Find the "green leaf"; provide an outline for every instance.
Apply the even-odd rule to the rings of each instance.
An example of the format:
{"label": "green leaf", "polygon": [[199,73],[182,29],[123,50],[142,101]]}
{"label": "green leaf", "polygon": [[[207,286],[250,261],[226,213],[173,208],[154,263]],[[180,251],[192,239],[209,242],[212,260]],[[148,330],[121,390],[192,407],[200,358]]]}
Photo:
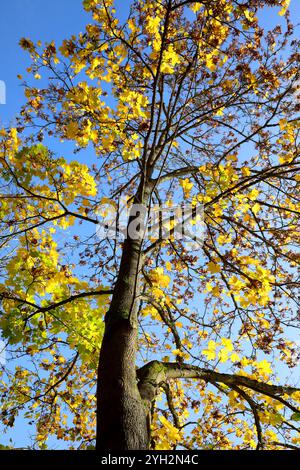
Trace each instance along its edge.
{"label": "green leaf", "polygon": [[291,419],[295,421],[300,421],[300,412],[296,412],[291,415]]}

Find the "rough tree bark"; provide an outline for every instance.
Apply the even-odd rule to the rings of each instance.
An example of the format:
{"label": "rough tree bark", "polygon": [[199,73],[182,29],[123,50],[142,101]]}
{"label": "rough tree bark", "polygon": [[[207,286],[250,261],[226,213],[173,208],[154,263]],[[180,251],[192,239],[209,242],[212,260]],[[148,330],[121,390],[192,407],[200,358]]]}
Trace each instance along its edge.
{"label": "rough tree bark", "polygon": [[[120,268],[111,303],[105,321],[105,331],[100,353],[98,373],[97,402],[97,450],[103,451],[122,450],[141,450],[149,448],[150,439],[147,412],[137,385],[136,360],[138,332],[137,321],[137,298],[139,294],[139,272],[141,260],[141,247],[143,238],[141,233],[140,239],[135,240],[128,237],[124,243]],[[146,204],[150,192],[142,181],[134,202]],[[134,216],[130,216],[128,226],[133,222]]]}

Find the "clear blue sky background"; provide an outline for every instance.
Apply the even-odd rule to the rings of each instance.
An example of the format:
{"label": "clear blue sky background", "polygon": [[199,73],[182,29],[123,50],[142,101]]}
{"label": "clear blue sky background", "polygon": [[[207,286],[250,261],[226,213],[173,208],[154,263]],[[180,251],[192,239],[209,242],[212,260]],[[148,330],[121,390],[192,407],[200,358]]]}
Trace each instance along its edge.
{"label": "clear blue sky background", "polygon": [[[13,120],[24,100],[24,93],[16,74],[22,74],[26,77],[25,69],[29,66],[29,56],[17,45],[21,37],[28,37],[34,41],[40,40],[45,41],[55,40],[56,44],[60,44],[62,40],[85,29],[85,25],[91,18],[82,8],[82,0],[2,0],[0,4],[0,80],[5,81],[7,94],[6,99],[6,105],[0,105],[0,127],[13,124]],[[262,25],[269,29],[281,20],[277,13],[278,9],[266,9],[260,16]],[[20,446],[25,444],[28,440],[18,422],[18,427],[11,434],[15,442]],[[291,9],[293,24],[300,23],[300,0],[291,0]],[[125,10],[129,0],[118,0],[119,7]],[[8,439],[1,438],[0,443],[5,443]],[[60,148],[53,146],[54,151]]]}
{"label": "clear blue sky background", "polygon": [[6,105],[0,105],[0,125],[3,124],[7,125],[17,112],[23,99],[23,90],[17,77],[17,74],[22,74],[29,64],[28,55],[17,45],[21,37],[29,37],[34,41],[40,40],[45,41],[50,41],[53,39],[59,43],[64,38],[84,30],[84,26],[87,21],[88,17],[87,13],[83,10],[81,0],[11,0],[0,3],[0,79],[5,82],[7,92]]}

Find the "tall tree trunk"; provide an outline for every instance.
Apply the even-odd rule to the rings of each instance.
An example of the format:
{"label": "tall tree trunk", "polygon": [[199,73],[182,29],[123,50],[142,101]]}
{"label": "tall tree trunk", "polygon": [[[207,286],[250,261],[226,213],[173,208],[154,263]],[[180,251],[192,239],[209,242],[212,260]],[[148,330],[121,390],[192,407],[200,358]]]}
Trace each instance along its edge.
{"label": "tall tree trunk", "polygon": [[[138,273],[141,260],[140,255],[142,240],[142,236],[139,240],[125,239],[120,268],[110,307],[105,320],[105,332],[101,348],[98,372],[97,403],[97,450],[103,451],[148,449],[150,440],[147,414],[137,385],[136,364],[137,341],[138,337],[137,312],[138,305],[136,301],[139,291]],[[144,196],[136,197],[139,203],[144,202]]]}
{"label": "tall tree trunk", "polygon": [[105,335],[100,355],[99,370],[97,425],[97,450],[105,451],[120,450],[132,450],[147,449],[149,445],[149,432],[146,412],[137,386],[136,369],[135,365],[136,351],[137,329],[131,327],[128,321],[120,322]]}

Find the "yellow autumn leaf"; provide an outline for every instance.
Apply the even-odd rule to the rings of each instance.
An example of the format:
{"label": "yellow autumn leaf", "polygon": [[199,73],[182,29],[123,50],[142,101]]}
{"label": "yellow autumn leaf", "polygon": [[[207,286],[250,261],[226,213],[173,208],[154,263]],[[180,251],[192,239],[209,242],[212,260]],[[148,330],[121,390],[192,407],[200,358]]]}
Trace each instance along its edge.
{"label": "yellow autumn leaf", "polygon": [[245,10],[244,13],[245,18],[250,22],[253,22],[254,20],[254,13],[250,12],[249,10]]}
{"label": "yellow autumn leaf", "polygon": [[162,267],[160,267],[153,269],[149,274],[149,276],[152,282],[155,286],[164,287],[168,287],[170,283],[171,280],[169,276],[164,274],[164,271]]}
{"label": "yellow autumn leaf", "polygon": [[228,338],[223,338],[225,337],[221,338],[221,344],[226,347],[224,348],[229,351],[233,351],[233,346],[232,341]]}
{"label": "yellow autumn leaf", "polygon": [[177,428],[174,427],[164,416],[160,416],[159,419],[168,432],[168,438],[172,440],[172,442],[176,443],[177,442],[181,439],[181,437],[180,433]]}
{"label": "yellow autumn leaf", "polygon": [[208,344],[206,349],[202,350],[202,354],[206,356],[208,360],[214,360],[216,357],[216,349],[217,345],[213,340],[209,340]]}
{"label": "yellow autumn leaf", "polygon": [[211,350],[210,350],[207,349],[202,351],[202,354],[206,356],[208,360],[214,360],[216,357],[216,352]]}
{"label": "yellow autumn leaf", "polygon": [[256,216],[259,211],[260,211],[261,207],[259,203],[257,203],[252,207],[252,211]]}
{"label": "yellow autumn leaf", "polygon": [[241,359],[240,358],[238,354],[234,352],[234,354],[233,352],[230,356],[230,360],[233,362],[237,362]]}
{"label": "yellow autumn leaf", "polygon": [[78,123],[76,122],[71,122],[66,126],[66,130],[65,134],[68,139],[73,139],[77,137],[79,129]]}
{"label": "yellow autumn leaf", "polygon": [[258,371],[262,373],[269,374],[273,373],[272,372],[271,364],[265,359],[259,362],[256,362],[255,365]]}
{"label": "yellow autumn leaf", "polygon": [[221,270],[221,266],[213,262],[209,262],[208,265],[208,269],[211,273],[215,274],[213,273],[219,273]]}
{"label": "yellow autumn leaf", "polygon": [[218,359],[219,359],[221,363],[224,363],[228,361],[229,353],[228,355],[228,351],[227,349],[223,349],[219,351],[218,355]]}
{"label": "yellow autumn leaf", "polygon": [[167,261],[165,264],[166,268],[168,271],[172,271],[172,266],[171,262]]}
{"label": "yellow autumn leaf", "polygon": [[196,13],[200,10],[202,5],[201,6],[201,2],[196,2],[198,3],[194,3],[191,7],[190,5],[190,8],[194,13]]}
{"label": "yellow autumn leaf", "polygon": [[290,4],[290,0],[283,0],[282,5],[282,9],[277,13],[281,16],[284,16]]}
{"label": "yellow autumn leaf", "polygon": [[189,197],[190,192],[193,187],[193,183],[187,178],[185,179],[180,181],[180,184],[183,190],[185,195],[188,197]]}

